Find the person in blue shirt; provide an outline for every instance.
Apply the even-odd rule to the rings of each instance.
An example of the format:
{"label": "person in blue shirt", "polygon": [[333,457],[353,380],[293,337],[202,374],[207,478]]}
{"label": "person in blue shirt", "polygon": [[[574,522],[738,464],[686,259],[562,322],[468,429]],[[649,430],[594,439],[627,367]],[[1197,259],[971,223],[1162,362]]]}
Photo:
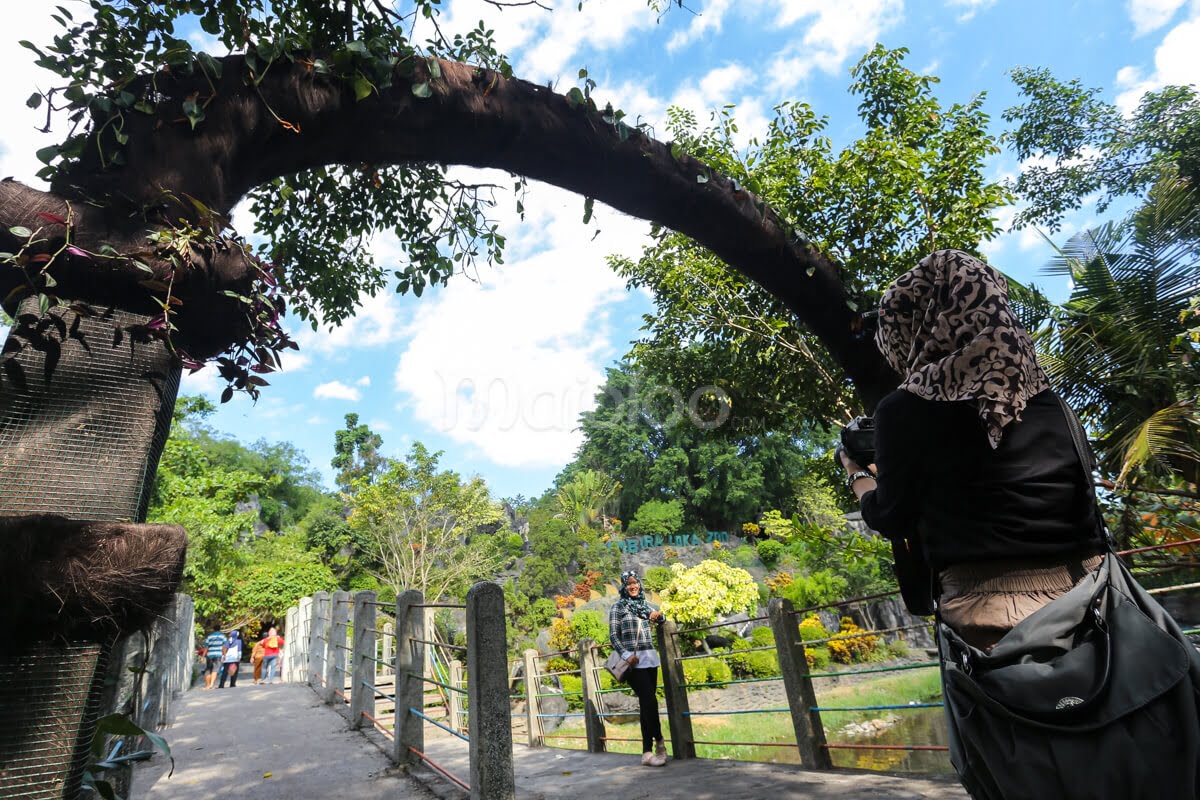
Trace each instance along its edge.
{"label": "person in blue shirt", "polygon": [[213,689],[227,645],[226,635],[218,630],[214,630],[205,638],[205,689]]}
{"label": "person in blue shirt", "polygon": [[242,642],[239,631],[234,630],[229,633],[227,643],[222,660],[218,688],[224,688],[227,676],[229,679],[231,688],[236,687],[238,671],[242,655]]}

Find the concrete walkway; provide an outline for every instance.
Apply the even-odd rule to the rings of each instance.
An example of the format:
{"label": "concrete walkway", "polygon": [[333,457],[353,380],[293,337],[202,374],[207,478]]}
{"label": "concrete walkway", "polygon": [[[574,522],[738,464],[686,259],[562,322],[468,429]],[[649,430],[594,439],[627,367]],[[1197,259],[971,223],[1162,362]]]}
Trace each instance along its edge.
{"label": "concrete walkway", "polygon": [[174,725],[162,731],[175,757],[175,773],[168,778],[168,760],[160,755],[135,770],[130,800],[223,800],[236,797],[269,800],[428,800],[434,796],[411,778],[395,771],[386,755],[357,732],[349,730],[345,720],[321,702],[308,686],[293,684],[256,686],[249,682],[232,689],[191,690],[180,699]]}
{"label": "concrete walkway", "polygon": [[[391,744],[374,732],[349,731],[345,718],[321,703],[310,687],[293,684],[188,692],[180,702],[175,725],[163,731],[176,758],[175,774],[168,779],[166,759],[159,756],[136,769],[130,800],[223,800],[228,797],[266,800],[460,800],[466,793],[425,769],[419,770],[416,779],[398,773],[381,748]],[[817,773],[786,765],[698,759],[654,769],[639,766],[639,756],[513,746],[518,800],[559,800],[564,797],[655,800],[967,800],[967,795],[953,779],[923,778],[844,770]],[[427,728],[426,753],[459,778],[469,778],[468,747],[459,740]]]}

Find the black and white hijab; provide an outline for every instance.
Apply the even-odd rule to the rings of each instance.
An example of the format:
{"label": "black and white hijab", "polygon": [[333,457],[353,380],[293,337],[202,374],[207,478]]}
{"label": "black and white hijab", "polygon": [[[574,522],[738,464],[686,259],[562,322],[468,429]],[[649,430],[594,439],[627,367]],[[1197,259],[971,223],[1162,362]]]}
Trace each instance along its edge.
{"label": "black and white hijab", "polygon": [[970,254],[955,250],[941,250],[926,257],[915,268],[900,276],[883,294],[875,343],[893,368],[904,377],[899,388],[931,401],[975,401],[992,448],[999,446],[1005,426],[1019,419],[1030,398],[1050,387],[1036,359],[1032,341],[1009,307],[1006,279],[995,270]]}

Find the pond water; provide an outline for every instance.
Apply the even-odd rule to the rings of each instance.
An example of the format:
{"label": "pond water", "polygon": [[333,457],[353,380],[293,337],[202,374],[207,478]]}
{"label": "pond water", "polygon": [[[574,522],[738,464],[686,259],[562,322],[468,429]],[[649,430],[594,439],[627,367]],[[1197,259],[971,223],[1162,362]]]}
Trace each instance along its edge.
{"label": "pond water", "polygon": [[[868,736],[852,736],[838,733],[829,735],[830,743],[889,745],[947,745],[947,734],[943,708],[921,708],[910,711],[896,711],[899,721],[882,731]],[[862,750],[832,749],[831,754],[834,765],[838,767],[930,774],[954,774],[946,751]]]}

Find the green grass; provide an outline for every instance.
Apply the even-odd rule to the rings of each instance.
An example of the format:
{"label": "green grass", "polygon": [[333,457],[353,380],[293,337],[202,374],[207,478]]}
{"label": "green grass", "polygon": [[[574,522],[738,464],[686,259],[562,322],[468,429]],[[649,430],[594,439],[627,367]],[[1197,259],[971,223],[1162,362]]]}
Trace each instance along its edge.
{"label": "green grass", "polygon": [[[845,706],[903,705],[912,702],[932,702],[940,700],[940,677],[936,667],[869,677],[850,685],[830,686],[830,679],[815,679],[818,703],[823,707]],[[721,716],[692,716],[693,737],[699,741],[776,743],[794,745],[795,737],[789,712]],[[799,763],[799,755],[794,746],[716,745],[696,744],[699,757],[783,763]],[[823,712],[821,716],[827,738],[836,741],[838,730],[849,724],[892,714],[905,714],[901,711],[869,711]],[[608,737],[635,739],[635,741],[608,741],[609,752],[640,753],[640,730],[637,723],[621,725],[609,724],[606,725]],[[570,718],[555,733],[581,736],[585,733],[582,719]],[[547,737],[547,745],[581,750],[585,745],[582,739],[558,739]],[[666,733],[667,726],[665,716],[662,724]]]}

